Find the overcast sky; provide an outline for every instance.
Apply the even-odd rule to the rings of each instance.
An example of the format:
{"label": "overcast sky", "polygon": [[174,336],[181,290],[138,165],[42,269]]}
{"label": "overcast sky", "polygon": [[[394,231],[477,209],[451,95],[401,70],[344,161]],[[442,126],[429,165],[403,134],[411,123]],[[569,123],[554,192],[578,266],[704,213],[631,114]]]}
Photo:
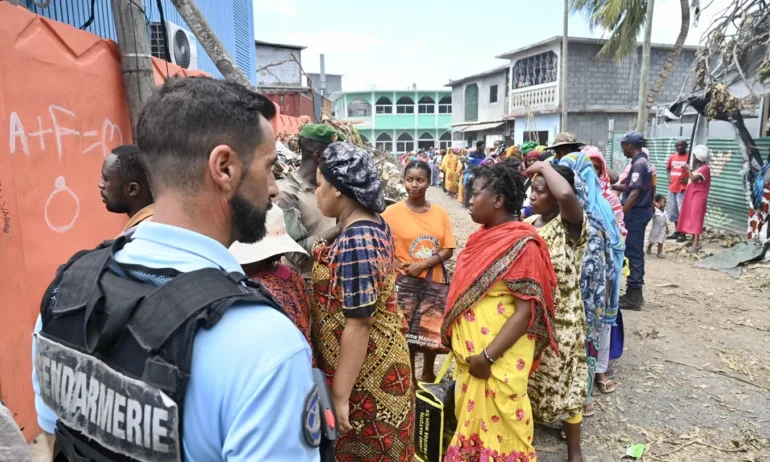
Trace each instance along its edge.
{"label": "overcast sky", "polygon": [[[257,40],[306,46],[302,53],[302,62],[306,72],[319,72],[319,54],[325,54],[326,73],[343,74],[343,90],[403,89],[414,83],[421,89],[439,89],[450,80],[481,72],[506,63],[494,56],[562,33],[563,0],[486,0],[471,2],[456,0],[391,0],[387,2],[367,2],[348,0],[335,0],[328,2],[305,0],[254,0],[255,36]],[[680,2],[676,0],[656,0],[652,37],[654,42],[674,43],[680,28]],[[697,44],[713,18],[731,0],[714,0],[712,5],[703,12],[699,26],[690,29],[687,44]],[[602,30],[591,31],[583,15],[572,15],[569,24],[569,36],[602,38]]]}

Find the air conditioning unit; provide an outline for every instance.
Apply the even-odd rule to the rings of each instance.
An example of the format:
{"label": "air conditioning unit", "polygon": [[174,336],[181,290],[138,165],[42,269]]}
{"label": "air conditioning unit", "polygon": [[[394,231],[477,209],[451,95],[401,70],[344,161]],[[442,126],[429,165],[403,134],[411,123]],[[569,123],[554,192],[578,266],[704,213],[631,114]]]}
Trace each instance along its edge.
{"label": "air conditioning unit", "polygon": [[[171,57],[171,62],[178,65],[183,68],[193,70],[198,70],[197,47],[197,41],[194,35],[189,31],[170,21],[165,21],[165,27],[169,43],[169,49]],[[162,59],[166,59],[162,29],[163,25],[159,22],[155,22],[150,25],[151,31],[151,51],[153,56],[158,57]]]}

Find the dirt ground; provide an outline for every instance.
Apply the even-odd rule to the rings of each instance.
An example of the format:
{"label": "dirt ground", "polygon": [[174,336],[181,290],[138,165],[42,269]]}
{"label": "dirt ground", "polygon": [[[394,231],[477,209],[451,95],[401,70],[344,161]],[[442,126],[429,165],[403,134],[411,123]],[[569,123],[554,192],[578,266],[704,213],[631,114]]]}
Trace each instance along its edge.
{"label": "dirt ground", "polygon": [[[646,304],[642,312],[624,312],[625,348],[623,356],[613,364],[618,370],[616,393],[606,395],[593,391],[598,407],[595,416],[584,419],[583,452],[586,461],[621,461],[629,443],[643,443],[647,445],[644,461],[695,461],[704,462],[743,461],[768,462],[770,458],[770,353],[766,345],[770,335],[770,265],[755,266],[736,279],[724,273],[695,268],[696,260],[671,241],[664,247],[665,259],[647,257],[644,295]],[[430,188],[429,200],[448,209],[460,250],[475,227],[466,209],[436,188]],[[535,444],[539,462],[560,462],[566,460],[566,445],[554,430],[537,428]],[[706,252],[720,251],[722,242],[707,242],[703,244]],[[442,365],[439,357],[435,367]]]}

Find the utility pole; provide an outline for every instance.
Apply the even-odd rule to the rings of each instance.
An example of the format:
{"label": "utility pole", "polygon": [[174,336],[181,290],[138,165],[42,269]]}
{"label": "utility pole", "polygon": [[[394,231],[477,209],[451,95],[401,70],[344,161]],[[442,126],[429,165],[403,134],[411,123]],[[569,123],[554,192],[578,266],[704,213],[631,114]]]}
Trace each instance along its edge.
{"label": "utility pole", "polygon": [[562,54],[560,78],[561,96],[561,132],[567,131],[568,116],[567,99],[567,84],[568,52],[568,31],[569,9],[569,0],[564,0],[563,25]]}
{"label": "utility pole", "polygon": [[116,28],[119,49],[121,60],[121,68],[123,84],[126,92],[133,136],[135,137],[138,118],[144,104],[151,96],[155,86],[150,47],[147,31],[144,12],[136,2],[131,0],[111,0],[113,15]]}
{"label": "utility pole", "polygon": [[654,8],[654,0],[647,0],[647,6],[645,26],[645,37],[643,45],[642,60],[640,72],[640,77],[638,103],[638,116],[636,126],[636,131],[643,133],[646,125],[649,111],[646,105],[649,80],[651,45],[651,40],[652,24]]}
{"label": "utility pole", "polygon": [[257,91],[251,81],[237,65],[217,36],[213,31],[203,15],[195,4],[193,0],[171,0],[180,15],[185,21],[193,33],[208,55],[212,60],[225,79],[233,80],[247,87],[254,91]]}

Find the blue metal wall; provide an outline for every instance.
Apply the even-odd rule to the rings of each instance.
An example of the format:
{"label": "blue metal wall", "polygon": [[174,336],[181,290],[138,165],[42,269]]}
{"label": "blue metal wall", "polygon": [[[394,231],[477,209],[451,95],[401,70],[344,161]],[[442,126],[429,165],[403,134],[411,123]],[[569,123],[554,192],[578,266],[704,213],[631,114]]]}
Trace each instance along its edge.
{"label": "blue metal wall", "polygon": [[[247,75],[254,84],[256,84],[256,74],[253,15],[253,0],[196,0],[197,5],[205,16],[208,22],[236,63]],[[79,28],[88,20],[91,12],[91,0],[52,0],[47,8],[37,8],[31,0],[26,0],[27,6],[32,12]],[[105,38],[116,40],[116,36],[110,0],[95,0],[94,21],[86,30]],[[222,77],[213,62],[199,44],[198,49],[198,68],[217,77]],[[169,0],[162,0],[165,19],[189,30],[185,23]],[[156,0],[143,0],[147,21],[159,21],[160,17]]]}

